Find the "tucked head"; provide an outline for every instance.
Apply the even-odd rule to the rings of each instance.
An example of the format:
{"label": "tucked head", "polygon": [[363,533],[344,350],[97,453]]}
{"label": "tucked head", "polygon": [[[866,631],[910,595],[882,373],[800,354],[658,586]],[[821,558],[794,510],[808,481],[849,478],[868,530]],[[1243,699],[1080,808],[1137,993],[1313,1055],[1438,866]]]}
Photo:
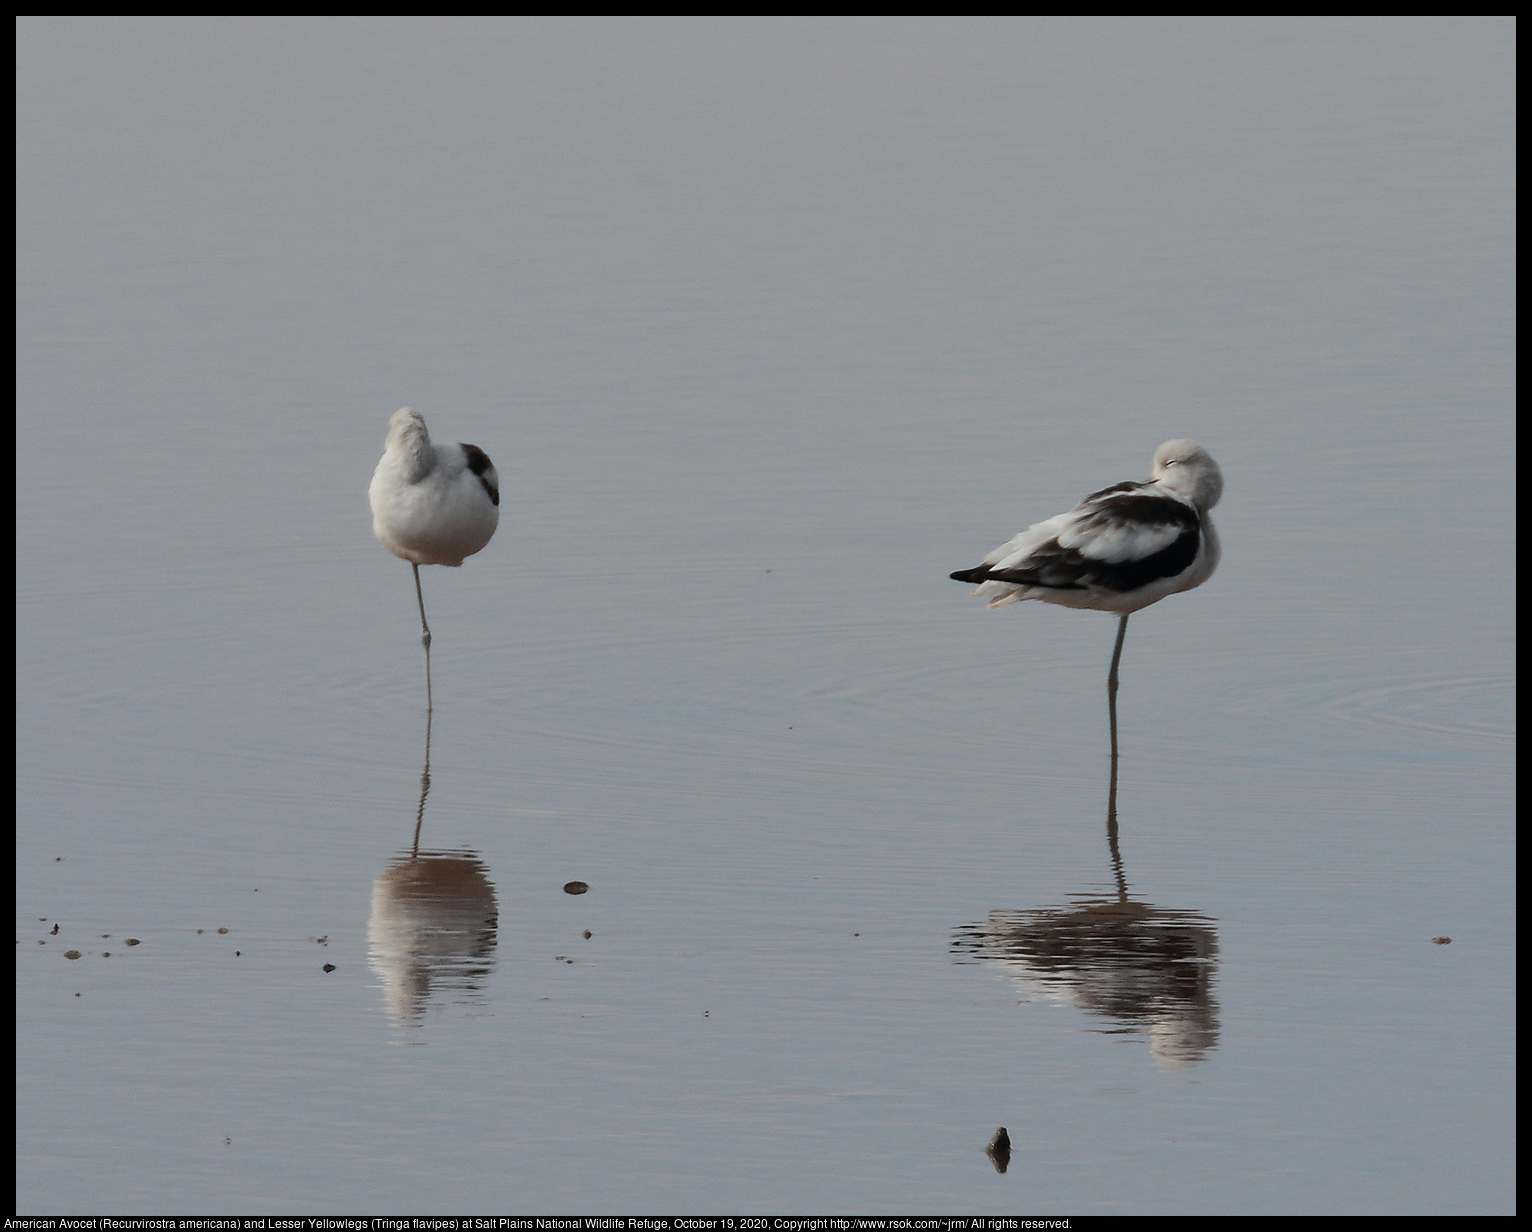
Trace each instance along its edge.
{"label": "tucked head", "polygon": [[429,444],[429,437],[423,417],[409,407],[398,409],[390,418],[386,440],[386,445],[396,445],[408,437],[415,437]]}
{"label": "tucked head", "polygon": [[1155,451],[1151,481],[1173,491],[1201,509],[1211,509],[1219,502],[1223,489],[1223,479],[1219,467],[1203,447],[1191,439],[1176,439],[1164,443]]}

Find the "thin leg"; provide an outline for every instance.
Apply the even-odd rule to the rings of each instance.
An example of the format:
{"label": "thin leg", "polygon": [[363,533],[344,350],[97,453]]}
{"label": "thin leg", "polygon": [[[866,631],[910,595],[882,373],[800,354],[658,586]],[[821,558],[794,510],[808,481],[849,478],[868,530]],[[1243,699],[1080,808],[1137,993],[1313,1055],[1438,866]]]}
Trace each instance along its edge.
{"label": "thin leg", "polygon": [[1118,669],[1129,616],[1125,614],[1121,619],[1107,684],[1111,751],[1111,763],[1112,799],[1115,804],[1118,751],[1116,702],[1119,680]]}
{"label": "thin leg", "polygon": [[424,648],[428,699],[428,715],[433,711],[432,697],[429,653],[431,644],[431,634],[426,619],[423,602],[423,596],[419,580],[418,565],[412,562],[417,592],[417,596],[422,622],[422,644]]}
{"label": "thin leg", "polygon": [[419,579],[418,564],[412,564],[417,592],[417,597],[422,623],[422,642],[428,651],[431,643],[431,634],[426,619],[423,602],[423,596]]}
{"label": "thin leg", "polygon": [[425,756],[421,780],[421,790],[412,850],[412,858],[417,858],[418,854],[425,804],[430,785],[429,760],[430,752],[432,713],[428,708],[425,748]]}
{"label": "thin leg", "polygon": [[1125,615],[1121,618],[1108,681],[1110,744],[1110,771],[1107,832],[1110,853],[1121,901],[1127,902],[1127,887],[1119,849],[1117,809],[1118,775],[1118,744],[1116,702],[1118,686],[1118,669],[1129,615]]}

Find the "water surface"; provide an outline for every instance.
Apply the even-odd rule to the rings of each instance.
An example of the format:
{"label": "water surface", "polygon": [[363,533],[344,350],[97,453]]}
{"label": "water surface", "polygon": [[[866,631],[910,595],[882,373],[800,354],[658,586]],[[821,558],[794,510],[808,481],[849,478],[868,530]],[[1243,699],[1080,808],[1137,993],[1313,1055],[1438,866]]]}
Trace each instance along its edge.
{"label": "water surface", "polygon": [[[18,1210],[39,1213],[377,1212],[1505,1213],[1513,1209],[1511,34],[1506,18],[968,19],[30,18],[20,23],[20,406],[18,426]],[[988,613],[945,575],[1108,482],[1145,477],[1156,445],[1196,437],[1224,467],[1223,564],[1208,585],[1136,615],[1124,649],[1117,847],[1107,837],[1106,617],[1028,604]],[[461,569],[423,571],[435,643],[428,797],[423,673],[410,571],[372,540],[364,495],[390,413],[403,404],[494,458],[505,493],[497,538]],[[1014,1143],[1004,1174],[983,1151],[999,1124]]]}

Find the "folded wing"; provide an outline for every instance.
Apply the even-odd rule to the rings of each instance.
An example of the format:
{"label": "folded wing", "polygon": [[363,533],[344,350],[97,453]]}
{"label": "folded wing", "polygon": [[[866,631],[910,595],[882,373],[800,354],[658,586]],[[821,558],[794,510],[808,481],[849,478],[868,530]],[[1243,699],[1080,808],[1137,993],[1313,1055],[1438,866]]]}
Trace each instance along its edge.
{"label": "folded wing", "polygon": [[979,567],[951,574],[953,579],[978,584],[989,582],[1057,590],[1096,589],[1124,593],[1185,571],[1196,558],[1200,542],[1199,518],[1194,508],[1151,484],[1123,483],[1091,495],[1074,510],[1033,525],[987,556]]}

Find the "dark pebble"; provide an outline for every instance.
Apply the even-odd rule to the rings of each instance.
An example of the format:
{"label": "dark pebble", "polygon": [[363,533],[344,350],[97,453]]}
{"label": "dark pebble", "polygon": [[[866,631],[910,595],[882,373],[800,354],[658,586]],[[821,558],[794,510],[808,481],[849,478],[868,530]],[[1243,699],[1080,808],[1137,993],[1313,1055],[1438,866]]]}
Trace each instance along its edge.
{"label": "dark pebble", "polygon": [[997,1129],[987,1148],[988,1153],[998,1173],[1004,1173],[1007,1169],[1011,1154],[1011,1142],[1006,1128],[1002,1126]]}

